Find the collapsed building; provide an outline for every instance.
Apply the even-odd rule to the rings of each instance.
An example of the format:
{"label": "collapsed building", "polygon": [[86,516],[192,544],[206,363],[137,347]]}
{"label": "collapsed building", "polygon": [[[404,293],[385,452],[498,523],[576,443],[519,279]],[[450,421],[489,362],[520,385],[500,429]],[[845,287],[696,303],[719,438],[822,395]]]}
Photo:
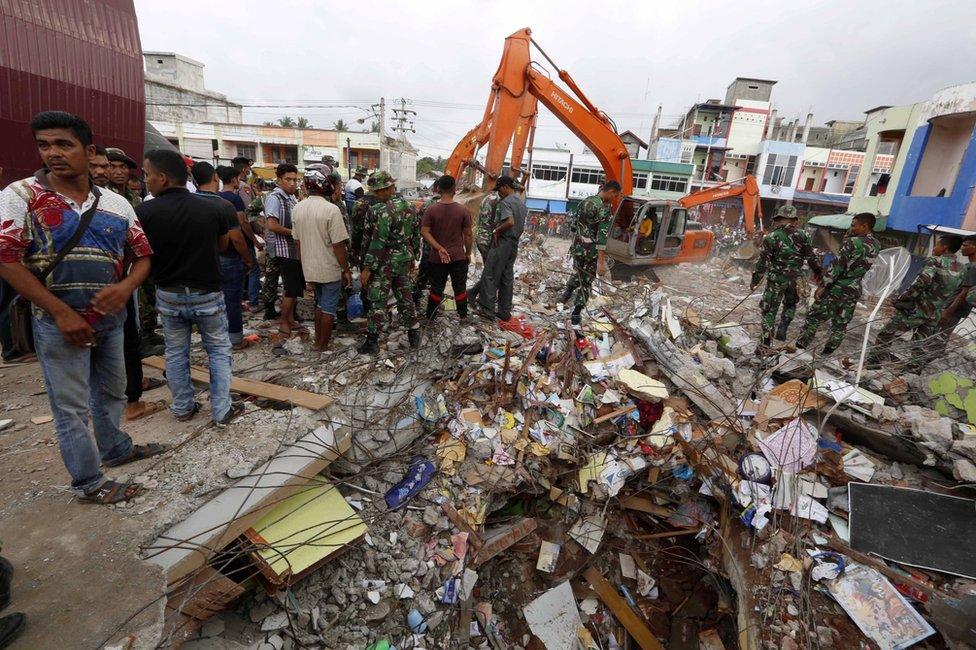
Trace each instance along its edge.
{"label": "collapsed building", "polygon": [[[599,282],[580,337],[554,302],[571,267],[560,248],[531,241],[519,254],[515,307],[523,319],[514,332],[479,320],[459,326],[450,301],[425,332],[425,346],[412,352],[402,334],[392,333],[378,358],[357,356],[353,337],[340,335],[333,354],[314,360],[300,340],[288,340],[281,356],[254,355],[236,375],[281,388],[280,398],[259,401],[248,446],[230,438],[210,451],[206,469],[171,457],[137,477],[157,490],[125,513],[156,509],[156,527],[147,533],[142,555],[165,572],[166,596],[143,606],[161,608],[163,622],[130,638],[135,647],[252,648],[751,648],[972,647],[976,606],[976,557],[967,549],[975,523],[971,484],[976,460],[976,432],[970,423],[973,382],[960,366],[894,376],[894,366],[867,369],[859,385],[852,383],[859,342],[837,358],[819,360],[785,346],[768,356],[757,352],[758,318],[743,271],[720,260],[675,269],[663,281]],[[217,444],[202,433],[184,440],[184,449]],[[969,364],[975,355],[964,348],[957,353]]]}

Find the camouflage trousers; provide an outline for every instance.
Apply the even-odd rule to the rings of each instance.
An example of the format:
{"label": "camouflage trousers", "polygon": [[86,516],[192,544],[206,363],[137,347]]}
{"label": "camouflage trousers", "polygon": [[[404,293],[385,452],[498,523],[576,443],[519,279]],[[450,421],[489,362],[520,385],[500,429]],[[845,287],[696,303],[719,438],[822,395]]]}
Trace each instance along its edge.
{"label": "camouflage trousers", "polygon": [[138,293],[138,301],[140,321],[140,335],[143,337],[149,337],[155,333],[158,323],[158,315],[156,307],[156,286],[151,280],[147,279],[140,287]]}
{"label": "camouflage trousers", "polygon": [[589,298],[592,291],[592,286],[597,274],[597,265],[598,257],[590,255],[573,255],[574,267],[574,272],[571,276],[567,284],[566,289],[567,293],[575,291],[575,300],[574,304],[575,308],[582,310],[585,306]]}
{"label": "camouflage trousers", "polygon": [[273,311],[278,292],[278,288],[280,276],[280,268],[279,259],[275,257],[266,258],[264,281],[262,288],[261,297],[262,303],[266,311]]}
{"label": "camouflage trousers", "polygon": [[793,278],[773,278],[767,276],[765,288],[760,303],[760,308],[762,315],[762,328],[764,337],[771,336],[776,324],[776,318],[782,303],[782,313],[780,317],[781,326],[785,330],[794,318],[798,301],[797,280]]}
{"label": "camouflage trousers", "polygon": [[419,264],[417,276],[413,281],[412,295],[415,305],[419,306],[424,293],[429,289],[431,284],[430,269],[431,263],[427,261],[426,250],[422,260]]}
{"label": "camouflage trousers", "polygon": [[947,342],[947,338],[936,320],[916,310],[907,312],[898,310],[879,332],[872,348],[869,359],[873,361],[882,359],[891,358],[891,344],[898,335],[907,332],[912,332],[912,348],[910,356],[913,365],[923,365],[942,349],[944,349]]}
{"label": "camouflage trousers", "polygon": [[828,293],[821,298],[815,301],[808,310],[803,330],[797,341],[798,347],[807,347],[812,340],[818,328],[825,321],[830,320],[829,335],[825,345],[826,350],[834,350],[840,345],[844,338],[848,324],[853,318],[858,296],[846,293]]}
{"label": "camouflage trousers", "polygon": [[388,314],[387,304],[391,288],[393,293],[401,322],[406,329],[411,329],[418,324],[416,308],[412,295],[412,281],[408,274],[394,274],[388,267],[371,274],[368,284],[368,290],[367,335],[376,336],[382,328]]}

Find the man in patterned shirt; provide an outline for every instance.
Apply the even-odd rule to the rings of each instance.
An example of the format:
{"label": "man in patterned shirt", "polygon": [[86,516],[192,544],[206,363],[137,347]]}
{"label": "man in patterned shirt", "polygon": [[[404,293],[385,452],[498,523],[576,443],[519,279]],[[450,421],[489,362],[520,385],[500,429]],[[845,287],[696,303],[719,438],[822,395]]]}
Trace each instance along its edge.
{"label": "man in patterned shirt", "polygon": [[[79,117],[57,110],[37,114],[30,124],[44,167],[32,177],[11,183],[0,195],[0,276],[32,304],[34,339],[53,415],[62,460],[71,477],[71,488],[82,500],[99,503],[115,503],[131,499],[140,492],[136,484],[114,482],[103,475],[100,466],[115,467],[160,453],[166,448],[157,444],[137,445],[118,427],[125,405],[126,376],[123,357],[123,325],[127,300],[148,275],[152,250],[129,201],[115,193],[101,190],[90,183],[89,163],[95,154],[90,127]],[[43,282],[39,278],[84,223],[90,219],[75,247],[52,269]],[[134,259],[128,276],[123,276],[123,259]],[[93,425],[94,439],[87,425],[90,418]]]}
{"label": "man in patterned shirt", "polygon": [[765,276],[766,285],[760,304],[762,315],[763,345],[770,346],[777,314],[782,303],[782,314],[774,337],[779,340],[786,340],[788,327],[795,315],[798,298],[797,282],[801,275],[804,262],[810,267],[818,281],[822,274],[819,259],[813,250],[810,238],[804,231],[797,228],[797,213],[793,206],[787,205],[779,208],[774,219],[775,228],[765,236],[762,242],[760,256],[752,276],[751,289],[755,289]]}
{"label": "man in patterned shirt", "polygon": [[800,348],[808,348],[821,322],[830,319],[830,332],[822,354],[827,355],[834,351],[843,341],[847,326],[853,317],[857,302],[861,294],[861,281],[882,248],[872,234],[876,219],[872,213],[857,213],[852,219],[851,230],[824,276],[820,286],[815,293],[815,301],[807,313],[803,331],[795,344]]}
{"label": "man in patterned shirt", "polygon": [[[302,328],[296,319],[295,308],[298,300],[304,293],[305,283],[301,265],[291,233],[292,223],[291,213],[297,202],[295,196],[298,189],[298,174],[296,165],[281,162],[276,168],[276,174],[278,187],[265,198],[265,210],[267,231],[273,234],[274,259],[280,272],[284,290],[279,311],[279,331],[285,334],[291,334],[292,330]],[[273,303],[273,298],[270,303],[266,301],[265,307]]]}

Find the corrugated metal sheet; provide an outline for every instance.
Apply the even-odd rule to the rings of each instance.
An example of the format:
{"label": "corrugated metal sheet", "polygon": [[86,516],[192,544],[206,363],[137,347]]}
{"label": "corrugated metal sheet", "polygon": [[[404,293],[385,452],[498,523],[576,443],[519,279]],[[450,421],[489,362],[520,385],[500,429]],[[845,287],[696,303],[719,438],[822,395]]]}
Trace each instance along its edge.
{"label": "corrugated metal sheet", "polygon": [[97,144],[120,147],[138,160],[143,150],[145,111],[143,67],[136,15],[132,0],[0,0],[0,144],[0,186],[29,175],[41,165],[29,129],[29,122],[33,115],[42,110],[64,110],[81,116],[91,125]]}

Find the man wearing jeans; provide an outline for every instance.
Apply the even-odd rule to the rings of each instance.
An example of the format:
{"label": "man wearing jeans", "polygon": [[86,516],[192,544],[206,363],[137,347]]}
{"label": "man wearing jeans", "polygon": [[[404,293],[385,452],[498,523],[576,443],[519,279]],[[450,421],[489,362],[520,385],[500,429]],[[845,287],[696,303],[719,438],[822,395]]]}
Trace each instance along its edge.
{"label": "man wearing jeans", "polygon": [[[161,444],[137,445],[118,427],[125,404],[126,377],[123,358],[123,324],[127,300],[148,275],[152,250],[128,201],[115,193],[90,185],[89,162],[95,154],[90,127],[80,118],[57,110],[37,114],[30,124],[45,170],[11,184],[0,195],[0,276],[32,304],[34,344],[44,376],[62,459],[71,477],[71,488],[84,501],[114,504],[137,496],[140,487],[106,479],[99,466],[114,467],[163,452]],[[87,216],[90,220],[77,243],[55,267],[49,269],[59,251],[65,251]],[[133,259],[129,275],[123,278],[123,258]],[[51,269],[43,283],[38,276]],[[93,424],[94,440],[88,426],[89,417]]]}
{"label": "man wearing jeans", "polygon": [[190,338],[192,326],[196,325],[209,358],[211,417],[216,424],[223,427],[244,410],[241,403],[232,404],[230,397],[231,369],[231,346],[217,253],[229,246],[228,212],[215,201],[189,192],[186,188],[187,172],[181,156],[176,151],[156,149],[146,155],[144,167],[148,188],[155,198],[141,205],[137,213],[154,250],[153,274],[157,287],[157,308],[161,316],[165,341],[166,376],[173,397],[172,410],[178,421],[188,421],[199,411],[190,377]]}
{"label": "man wearing jeans", "polygon": [[524,227],[527,210],[525,204],[516,192],[516,183],[511,176],[500,176],[496,182],[495,190],[501,197],[497,205],[496,216],[492,233],[492,244],[488,254],[478,290],[478,307],[481,314],[490,318],[495,317],[502,321],[508,321],[511,317],[514,282],[514,265],[518,250],[518,243]]}
{"label": "man wearing jeans", "polygon": [[305,182],[308,198],[298,203],[294,209],[292,233],[300,259],[304,277],[313,284],[315,292],[315,340],[312,351],[323,352],[328,348],[344,286],[351,286],[352,279],[346,252],[347,233],[340,209],[329,200],[334,188],[332,179],[317,170],[310,170],[305,173]]}
{"label": "man wearing jeans", "polygon": [[[221,289],[223,294],[228,323],[228,333],[234,350],[244,349],[243,332],[242,292],[246,270],[251,267],[251,256],[243,233],[240,226],[240,221],[243,217],[243,209],[240,215],[230,199],[217,194],[218,182],[214,167],[210,163],[201,161],[194,164],[191,173],[197,188],[197,195],[217,203],[224,214],[228,229],[229,246],[219,254]],[[239,201],[239,197],[234,193],[229,193],[228,196]]]}

